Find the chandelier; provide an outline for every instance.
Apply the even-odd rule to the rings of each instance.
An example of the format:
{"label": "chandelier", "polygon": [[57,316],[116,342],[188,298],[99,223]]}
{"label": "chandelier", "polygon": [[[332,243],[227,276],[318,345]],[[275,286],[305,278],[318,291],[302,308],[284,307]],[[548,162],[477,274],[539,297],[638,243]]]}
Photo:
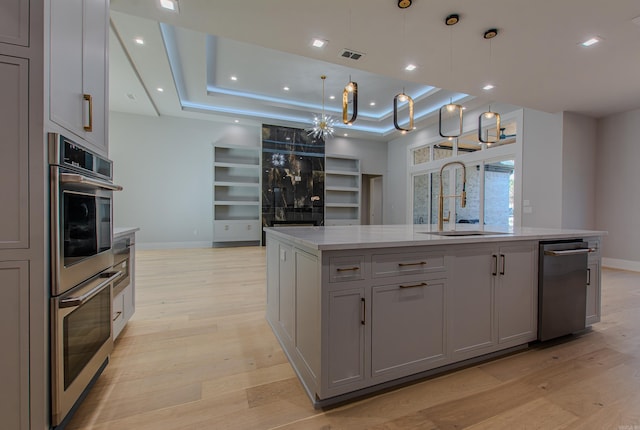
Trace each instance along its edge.
{"label": "chandelier", "polygon": [[320,116],[316,115],[312,121],[313,127],[307,130],[308,135],[312,136],[317,139],[320,138],[324,139],[327,137],[332,137],[334,132],[334,125],[335,121],[332,117],[325,114],[324,107],[324,83],[326,78],[325,74],[321,76],[322,82],[322,113]]}

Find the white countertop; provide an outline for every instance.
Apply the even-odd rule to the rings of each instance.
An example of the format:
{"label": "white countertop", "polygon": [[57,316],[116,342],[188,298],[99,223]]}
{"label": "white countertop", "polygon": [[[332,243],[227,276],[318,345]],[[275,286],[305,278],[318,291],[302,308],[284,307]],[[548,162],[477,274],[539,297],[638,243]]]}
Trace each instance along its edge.
{"label": "white countertop", "polygon": [[[502,227],[493,227],[485,226],[484,232],[497,232],[501,234],[491,234],[460,236],[442,236],[432,233],[437,231],[437,227],[433,225],[356,225],[352,226],[306,227],[270,227],[264,228],[267,236],[271,235],[283,238],[308,248],[320,250],[340,250],[391,247],[475,243],[499,242],[521,240],[538,240],[561,239],[591,237],[600,237],[606,235],[605,231],[535,228],[525,227],[506,229]],[[481,226],[470,224],[459,224],[455,226],[455,231],[476,231],[481,230]]]}
{"label": "white countertop", "polygon": [[114,227],[113,230],[113,236],[114,238],[127,235],[133,233],[134,233],[140,230],[140,228],[136,227]]}

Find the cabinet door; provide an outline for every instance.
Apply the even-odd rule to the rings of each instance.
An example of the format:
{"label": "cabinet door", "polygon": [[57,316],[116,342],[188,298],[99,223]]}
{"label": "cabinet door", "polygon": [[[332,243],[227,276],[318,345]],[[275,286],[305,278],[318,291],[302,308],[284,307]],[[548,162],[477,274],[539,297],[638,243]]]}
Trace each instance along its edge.
{"label": "cabinet door", "polygon": [[29,193],[28,136],[28,60],[0,55],[0,92],[1,96],[0,109],[0,203],[0,248],[28,248],[28,243],[29,214],[28,197]]}
{"label": "cabinet door", "polygon": [[108,0],[56,0],[51,3],[50,50],[50,116],[51,120],[90,143],[100,152],[106,154],[107,150],[106,142],[107,94],[107,46]]}
{"label": "cabinet door", "polygon": [[597,261],[588,263],[587,282],[586,286],[587,290],[586,326],[590,325],[600,321],[600,297],[601,293],[600,268],[600,263]]}
{"label": "cabinet door", "polygon": [[51,2],[50,31],[50,119],[78,136],[84,137],[83,119],[83,0],[57,0]]}
{"label": "cabinet door", "polygon": [[[82,54],[83,58],[83,93],[91,96],[92,115],[90,120],[91,129],[84,134],[85,139],[107,153],[107,131],[106,127],[108,111],[108,77],[107,73],[108,43],[108,32],[109,2],[104,0],[84,0],[84,29],[83,38],[84,42]],[[89,119],[85,110],[83,114],[83,122],[89,126]],[[87,102],[83,100],[83,106],[87,110]]]}
{"label": "cabinet door", "polygon": [[2,297],[0,304],[0,337],[2,364],[0,368],[0,379],[3,385],[0,395],[0,417],[2,417],[2,428],[25,430],[29,428],[29,326],[29,293],[28,262],[24,261],[16,262],[0,262],[0,293]]}
{"label": "cabinet door", "polygon": [[360,382],[365,379],[365,333],[366,315],[364,290],[360,288],[333,291],[329,293],[328,314],[328,366],[329,388],[338,387]]}
{"label": "cabinet door", "polygon": [[524,342],[535,340],[537,336],[537,278],[536,265],[537,247],[533,244],[502,247],[498,251],[498,270],[496,288],[496,293],[498,336],[498,342],[503,343],[511,341],[520,341]]}
{"label": "cabinet door", "polygon": [[419,282],[407,282],[395,285],[374,287],[372,293],[371,320],[371,355],[372,376],[388,379],[404,376],[434,367],[433,363],[445,358],[445,280],[431,280]]}
{"label": "cabinet door", "polygon": [[494,282],[495,256],[491,248],[479,247],[456,251],[450,278],[450,295],[447,300],[449,304],[449,331],[451,352],[458,359],[479,355],[475,351],[492,346],[494,329]]}
{"label": "cabinet door", "polygon": [[29,0],[3,0],[2,7],[2,12],[0,15],[0,43],[4,43],[25,46],[29,46]]}

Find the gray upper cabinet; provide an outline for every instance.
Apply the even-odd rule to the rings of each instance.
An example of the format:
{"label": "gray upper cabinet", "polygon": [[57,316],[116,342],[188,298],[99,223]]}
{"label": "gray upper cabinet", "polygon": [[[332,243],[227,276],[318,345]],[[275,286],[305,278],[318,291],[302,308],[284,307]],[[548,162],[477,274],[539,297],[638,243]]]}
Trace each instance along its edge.
{"label": "gray upper cabinet", "polygon": [[108,21],[108,0],[56,0],[51,3],[50,52],[50,119],[62,127],[91,145],[94,150],[107,155],[107,137],[108,93],[107,89]]}
{"label": "gray upper cabinet", "polygon": [[29,63],[28,59],[5,56],[0,55],[0,92],[3,100],[0,104],[0,203],[0,249],[28,248],[29,192],[28,131],[29,127],[28,106],[28,93]]}
{"label": "gray upper cabinet", "polygon": [[0,15],[0,43],[12,44],[22,46],[29,46],[29,0],[3,0]]}

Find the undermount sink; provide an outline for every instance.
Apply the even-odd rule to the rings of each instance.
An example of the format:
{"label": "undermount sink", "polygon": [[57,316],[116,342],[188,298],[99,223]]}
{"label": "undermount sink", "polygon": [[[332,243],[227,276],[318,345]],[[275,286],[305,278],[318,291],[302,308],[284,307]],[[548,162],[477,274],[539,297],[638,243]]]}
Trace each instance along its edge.
{"label": "undermount sink", "polygon": [[457,231],[458,230],[454,231],[430,232],[420,232],[426,234],[430,234],[442,236],[469,236],[488,235],[492,235],[509,234],[505,232],[501,232],[478,230],[463,230]]}

